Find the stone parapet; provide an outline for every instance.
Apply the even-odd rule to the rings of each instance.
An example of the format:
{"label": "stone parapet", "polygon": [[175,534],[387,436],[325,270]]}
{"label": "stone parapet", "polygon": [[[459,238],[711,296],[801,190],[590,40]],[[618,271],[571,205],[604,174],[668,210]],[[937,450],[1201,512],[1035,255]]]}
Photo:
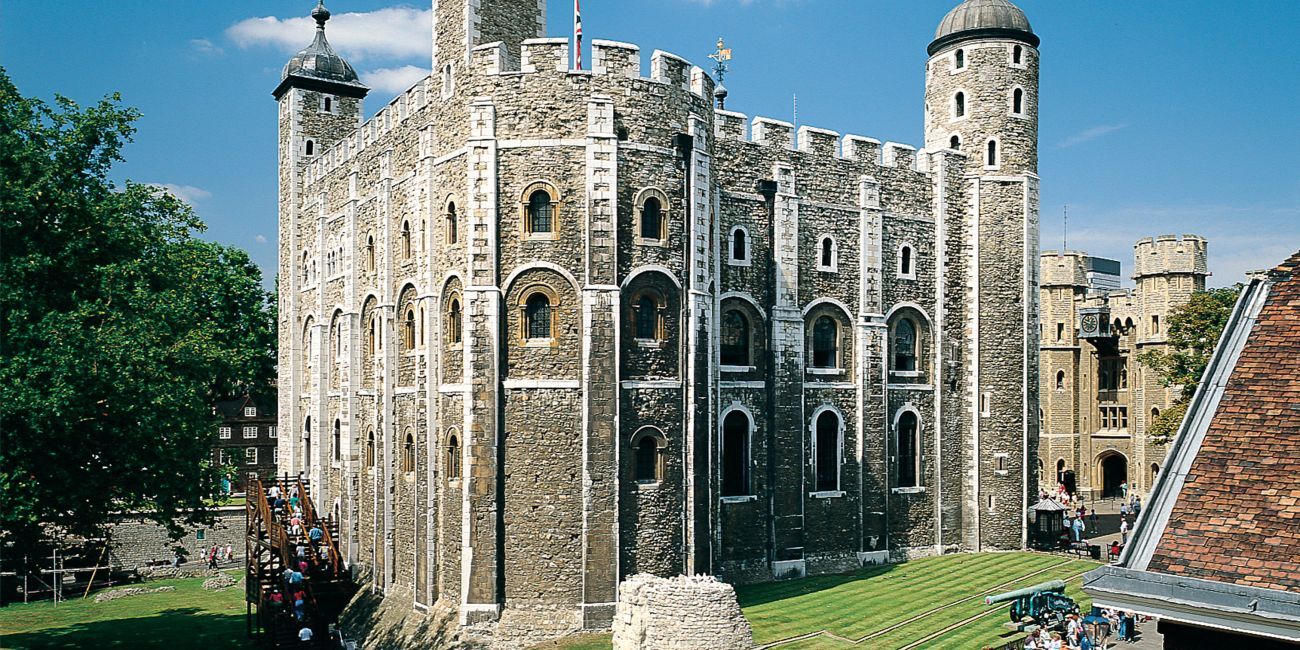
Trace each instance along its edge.
{"label": "stone parapet", "polygon": [[752,629],[741,612],[733,587],[710,576],[682,576],[666,579],[647,574],[637,574],[624,581],[619,588],[619,598],[613,626],[613,649],[618,650],[722,650],[753,648]]}

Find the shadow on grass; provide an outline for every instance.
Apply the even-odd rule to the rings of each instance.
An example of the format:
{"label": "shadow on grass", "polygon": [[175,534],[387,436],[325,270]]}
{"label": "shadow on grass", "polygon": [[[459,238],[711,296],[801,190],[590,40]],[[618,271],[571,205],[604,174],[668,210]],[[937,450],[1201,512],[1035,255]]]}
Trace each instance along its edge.
{"label": "shadow on grass", "polygon": [[784,599],[831,589],[849,583],[882,575],[896,569],[900,564],[885,564],[872,566],[850,573],[817,576],[792,580],[737,586],[736,592],[741,608],[750,607]]}
{"label": "shadow on grass", "polygon": [[99,621],[46,629],[36,632],[0,636],[0,648],[11,649],[82,648],[201,648],[206,649],[255,647],[255,641],[246,636],[245,617],[241,614],[216,614],[193,608],[176,608],[162,611],[152,616]]}

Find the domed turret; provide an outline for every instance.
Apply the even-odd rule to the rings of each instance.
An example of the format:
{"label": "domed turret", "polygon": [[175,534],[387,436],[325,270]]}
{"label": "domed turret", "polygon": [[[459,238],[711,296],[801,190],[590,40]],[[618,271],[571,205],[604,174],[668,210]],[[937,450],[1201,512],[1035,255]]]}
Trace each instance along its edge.
{"label": "domed turret", "polygon": [[1021,40],[1034,47],[1039,46],[1039,39],[1034,33],[1024,12],[1008,0],[966,0],[946,15],[937,28],[934,40],[929,47],[929,53],[933,54],[943,48],[964,40],[980,38],[993,38]]}
{"label": "domed turret", "polygon": [[[321,2],[310,14],[317,24],[315,36],[311,44],[292,57],[282,71],[281,82],[273,94],[277,99],[291,86],[315,88],[349,96],[363,96],[368,89],[361,83],[353,67],[334,51],[325,36],[325,25],[331,14]],[[323,83],[329,87],[321,87]]]}

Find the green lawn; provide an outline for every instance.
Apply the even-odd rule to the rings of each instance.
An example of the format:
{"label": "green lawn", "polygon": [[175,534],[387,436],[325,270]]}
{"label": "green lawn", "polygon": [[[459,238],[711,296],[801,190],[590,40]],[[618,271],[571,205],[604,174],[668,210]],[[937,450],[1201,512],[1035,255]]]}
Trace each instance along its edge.
{"label": "green lawn", "polygon": [[[199,648],[208,649],[253,647],[246,640],[242,583],[218,592],[201,589],[204,578],[183,579],[151,581],[138,585],[150,588],[168,585],[175,586],[175,591],[131,596],[103,603],[94,603],[94,597],[64,601],[56,606],[48,601],[25,604],[15,604],[0,609],[0,648],[10,649],[61,648]],[[231,575],[239,577],[243,572],[232,570]]]}

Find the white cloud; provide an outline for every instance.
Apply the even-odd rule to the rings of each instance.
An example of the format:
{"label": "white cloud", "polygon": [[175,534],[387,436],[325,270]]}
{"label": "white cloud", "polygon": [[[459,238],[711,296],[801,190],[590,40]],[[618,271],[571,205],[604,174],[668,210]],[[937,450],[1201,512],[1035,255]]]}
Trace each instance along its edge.
{"label": "white cloud", "polygon": [[1097,126],[1087,129],[1067,138],[1056,146],[1059,148],[1065,148],[1070,147],[1090,141],[1125,128],[1129,125],[1126,123],[1120,124],[1110,124]]}
{"label": "white cloud", "polygon": [[268,239],[263,235],[255,235],[255,241],[260,244],[264,244],[268,243]]}
{"label": "white cloud", "polygon": [[164,190],[179,199],[192,205],[196,202],[204,200],[212,196],[209,191],[194,186],[165,183],[149,183],[148,185]]}
{"label": "white cloud", "polygon": [[[421,10],[410,7],[389,7],[373,11],[335,14],[326,25],[331,46],[343,56],[351,59],[431,57],[432,43],[432,10]],[[310,43],[314,33],[315,21],[309,17],[280,18],[269,16],[250,18],[240,21],[226,29],[225,34],[240,47],[271,46],[287,53],[299,51]]]}
{"label": "white cloud", "polygon": [[430,70],[413,65],[406,65],[401,67],[376,69],[360,73],[361,81],[375,91],[380,91],[395,95],[406,90],[417,82],[430,74]]}
{"label": "white cloud", "polygon": [[220,56],[224,54],[224,50],[207,39],[191,39],[189,42],[193,50],[199,54],[211,56]]}

